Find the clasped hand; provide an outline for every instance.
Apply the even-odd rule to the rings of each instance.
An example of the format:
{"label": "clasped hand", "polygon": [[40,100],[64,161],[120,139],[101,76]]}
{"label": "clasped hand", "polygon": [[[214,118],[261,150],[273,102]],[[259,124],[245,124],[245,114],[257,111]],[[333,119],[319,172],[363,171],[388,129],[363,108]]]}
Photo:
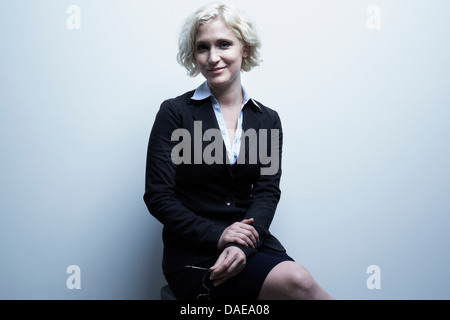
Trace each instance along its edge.
{"label": "clasped hand", "polygon": [[240,222],[236,222],[231,225],[224,230],[219,240],[218,245],[218,249],[221,250],[229,243],[236,243],[251,248],[255,248],[259,240],[259,236],[256,230],[252,225],[255,219],[251,218],[249,219],[245,219]]}
{"label": "clasped hand", "polygon": [[[244,269],[246,262],[246,257],[243,251],[239,248],[234,246],[225,248],[214,265],[210,268],[211,272],[210,278],[213,282],[215,286],[218,286],[233,276],[239,273]],[[222,250],[227,244],[234,243],[255,249],[259,240],[259,236],[255,228],[251,225],[254,221],[253,217],[251,219],[245,219],[240,222],[236,222],[225,229],[220,238],[218,244],[218,249]]]}

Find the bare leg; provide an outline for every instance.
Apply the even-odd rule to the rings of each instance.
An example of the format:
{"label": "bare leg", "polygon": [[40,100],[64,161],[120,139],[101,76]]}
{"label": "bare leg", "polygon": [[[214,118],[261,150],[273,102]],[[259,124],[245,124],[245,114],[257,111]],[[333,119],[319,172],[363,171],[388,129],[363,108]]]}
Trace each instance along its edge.
{"label": "bare leg", "polygon": [[295,262],[289,261],[285,261],[275,266],[268,274],[264,282],[258,298],[260,300],[326,300],[333,299],[324,289],[320,287],[307,270],[301,265]]}

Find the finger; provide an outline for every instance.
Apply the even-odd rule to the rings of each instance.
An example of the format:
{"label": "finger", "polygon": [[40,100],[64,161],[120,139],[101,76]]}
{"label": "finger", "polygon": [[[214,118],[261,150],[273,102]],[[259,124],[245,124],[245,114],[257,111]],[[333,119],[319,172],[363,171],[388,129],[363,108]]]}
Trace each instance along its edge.
{"label": "finger", "polygon": [[234,260],[236,255],[236,251],[234,250],[237,248],[229,247],[222,252],[213,267],[210,268],[211,272],[210,278],[211,280],[219,278],[223,276],[226,272]]}
{"label": "finger", "polygon": [[254,248],[256,244],[255,239],[253,235],[249,230],[243,229],[238,229],[240,230],[236,230],[233,236],[235,237],[233,238],[238,238],[242,241],[244,241],[247,247],[251,247]]}
{"label": "finger", "polygon": [[250,247],[253,246],[253,242],[249,239],[245,237],[242,233],[237,232],[233,232],[233,234],[226,237],[225,240],[228,243],[234,243],[242,245],[246,247]]}
{"label": "finger", "polygon": [[255,246],[257,245],[259,238],[258,234],[254,228],[246,225],[246,227],[241,227],[239,230],[239,232],[243,234],[247,238],[250,240],[252,245]]}
{"label": "finger", "polygon": [[233,262],[235,258],[235,254],[231,248],[226,248],[222,253],[212,268],[211,267],[212,272],[210,276],[211,281],[212,280],[222,278],[226,273],[230,266]]}
{"label": "finger", "polygon": [[213,282],[214,286],[218,286],[220,285],[229,279],[238,274],[244,269],[245,265],[245,258],[237,257],[236,258],[227,269],[221,274],[217,276]]}
{"label": "finger", "polygon": [[238,266],[245,265],[245,259],[246,261],[245,255],[241,250],[235,247],[229,247],[221,254],[218,260],[215,265],[212,273],[210,278],[212,279],[216,278],[220,278],[235,271]]}
{"label": "finger", "polygon": [[248,218],[250,219],[245,219],[241,221],[242,223],[247,224],[252,224],[254,222],[254,218]]}
{"label": "finger", "polygon": [[255,228],[252,226],[244,224],[241,224],[239,228],[235,230],[235,232],[240,233],[242,239],[248,242],[248,240],[250,241],[251,245],[251,246],[256,247],[257,244],[259,240],[259,236]]}
{"label": "finger", "polygon": [[257,244],[259,240],[259,235],[255,228],[250,224],[254,222],[253,218],[245,219],[240,222],[236,222],[226,228],[221,237],[218,244],[218,248],[221,249],[228,243],[234,243],[242,245],[247,247],[256,248]]}
{"label": "finger", "polygon": [[219,250],[222,250],[225,246],[226,244],[234,242],[246,246],[246,245],[243,241],[239,240],[233,238],[239,226],[239,222],[236,222],[226,228],[221,235],[217,246]]}
{"label": "finger", "polygon": [[215,285],[220,284],[227,280],[233,276],[233,271],[228,270],[230,269],[226,269],[221,272],[222,273],[216,273],[218,274],[211,275],[210,280],[212,280],[214,284]]}
{"label": "finger", "polygon": [[239,244],[244,245],[247,247],[254,248],[255,246],[255,242],[253,238],[252,240],[251,233],[249,233],[249,232],[242,229],[240,231],[236,231],[230,239],[231,240],[230,242],[238,243]]}
{"label": "finger", "polygon": [[236,275],[242,271],[245,266],[245,257],[246,256],[242,257],[239,255],[235,255],[234,260],[235,261],[232,261],[226,272],[229,277]]}
{"label": "finger", "polygon": [[217,260],[214,265],[210,268],[212,274],[217,271],[215,270],[220,267],[228,252],[227,250],[226,250],[221,253],[223,254],[220,254]]}
{"label": "finger", "polygon": [[255,228],[250,224],[253,224],[254,220],[254,218],[249,218],[251,219],[245,219],[240,222],[242,223],[241,227],[246,228],[251,231],[254,235],[256,239],[259,239],[259,235]]}
{"label": "finger", "polygon": [[[258,235],[256,231],[252,226],[240,223],[238,224],[240,225],[236,225],[227,232],[228,239],[226,239],[230,242],[234,242],[251,247],[255,247],[258,241],[256,236],[254,235]],[[237,240],[237,238],[243,240],[241,241]],[[241,242],[245,240],[245,244]]]}

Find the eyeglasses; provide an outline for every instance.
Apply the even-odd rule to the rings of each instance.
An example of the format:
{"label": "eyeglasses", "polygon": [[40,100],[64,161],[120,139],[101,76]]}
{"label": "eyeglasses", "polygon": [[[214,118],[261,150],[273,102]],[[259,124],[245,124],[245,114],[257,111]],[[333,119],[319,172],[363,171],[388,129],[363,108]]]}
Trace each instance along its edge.
{"label": "eyeglasses", "polygon": [[202,283],[203,287],[206,291],[206,293],[201,293],[197,295],[196,300],[205,299],[210,300],[210,293],[212,289],[213,288],[209,288],[205,283],[206,279],[206,277],[211,271],[210,269],[196,266],[186,265],[185,268],[189,268],[198,270],[202,271],[206,271],[204,275],[203,274]]}

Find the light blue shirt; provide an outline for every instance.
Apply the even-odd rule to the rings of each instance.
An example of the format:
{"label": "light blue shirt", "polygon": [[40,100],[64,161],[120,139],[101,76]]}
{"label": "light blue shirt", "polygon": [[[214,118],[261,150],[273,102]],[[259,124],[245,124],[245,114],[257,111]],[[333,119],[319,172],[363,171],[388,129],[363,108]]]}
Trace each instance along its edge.
{"label": "light blue shirt", "polygon": [[215,115],[226,147],[228,160],[231,165],[235,164],[239,155],[240,148],[241,144],[242,128],[243,118],[243,112],[242,110],[244,106],[250,99],[244,88],[242,87],[243,98],[243,102],[241,108],[238,118],[237,127],[234,139],[232,144],[230,144],[230,141],[224,118],[221,111],[220,106],[217,100],[212,93],[206,81],[198,87],[195,91],[191,99],[196,100],[202,100],[210,97]]}

